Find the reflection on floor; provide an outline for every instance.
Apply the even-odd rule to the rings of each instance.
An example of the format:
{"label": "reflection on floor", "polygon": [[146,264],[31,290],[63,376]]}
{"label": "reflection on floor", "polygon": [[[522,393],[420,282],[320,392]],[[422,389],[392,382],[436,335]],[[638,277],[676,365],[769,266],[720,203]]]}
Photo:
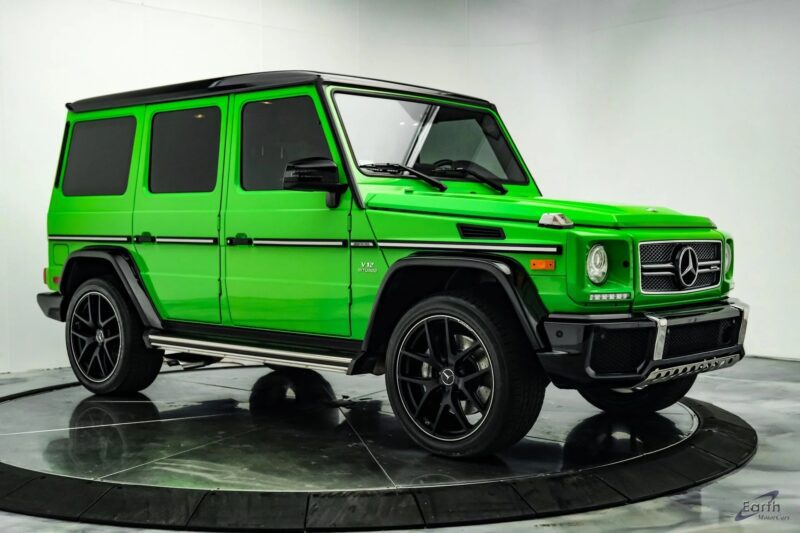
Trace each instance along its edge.
{"label": "reflection on floor", "polygon": [[[365,376],[354,377],[299,371],[276,371],[251,367],[164,374],[143,394],[119,400],[99,399],[76,387],[0,403],[0,461],[24,467],[66,475],[113,481],[187,487],[275,490],[374,488],[475,481],[573,469],[621,459],[675,443],[693,431],[694,417],[679,405],[644,423],[628,425],[601,414],[572,392],[549,388],[542,416],[525,440],[492,460],[466,463],[430,456],[412,445],[390,412],[381,377]],[[629,506],[579,515],[504,524],[502,529],[520,531],[543,526],[566,526],[589,530],[656,527],[737,526],[791,527],[800,519],[800,458],[796,452],[800,363],[750,358],[733,368],[700,378],[690,396],[712,402],[745,418],[759,432],[760,448],[754,460],[738,473],[686,493]],[[72,380],[68,370],[0,375],[0,396]],[[744,501],[776,489],[784,520],[766,522],[757,516],[733,522]],[[101,530],[90,526],[57,522],[0,513],[0,529]]]}

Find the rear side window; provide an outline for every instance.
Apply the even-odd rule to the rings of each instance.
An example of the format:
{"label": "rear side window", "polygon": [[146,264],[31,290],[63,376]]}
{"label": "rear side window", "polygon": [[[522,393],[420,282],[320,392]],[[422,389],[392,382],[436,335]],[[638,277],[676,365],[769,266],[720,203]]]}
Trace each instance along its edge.
{"label": "rear side window", "polygon": [[247,103],[242,112],[241,167],[241,187],[246,190],[276,190],[283,189],[283,176],[287,163],[304,158],[313,157],[332,158],[313,100],[308,97],[294,97]]}
{"label": "rear side window", "polygon": [[123,195],[126,191],[130,169],[136,121],[133,116],[78,122],[74,124],[63,182],[62,191],[65,196]]}
{"label": "rear side window", "polygon": [[152,193],[208,192],[214,190],[217,181],[221,116],[219,108],[215,107],[200,108],[157,113],[153,118],[150,158],[149,188]]}

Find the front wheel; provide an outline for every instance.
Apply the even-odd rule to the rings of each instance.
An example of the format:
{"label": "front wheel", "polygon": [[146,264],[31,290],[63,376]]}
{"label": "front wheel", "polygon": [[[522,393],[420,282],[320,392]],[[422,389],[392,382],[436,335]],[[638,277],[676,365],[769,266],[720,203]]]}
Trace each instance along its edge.
{"label": "front wheel", "polygon": [[491,454],[515,443],[525,435],[539,415],[548,381],[528,345],[519,325],[503,308],[503,303],[491,295],[464,290],[431,297],[412,307],[399,321],[390,339],[387,355],[386,383],[392,408],[411,438],[426,450],[446,456],[473,457]]}
{"label": "front wheel", "polygon": [[96,394],[121,394],[137,392],[149,386],[155,379],[161,367],[163,358],[160,351],[147,348],[143,341],[141,324],[124,295],[110,280],[99,278],[86,281],[75,292],[70,301],[66,319],[66,343],[70,364],[76,376],[85,387]]}
{"label": "front wheel", "polygon": [[685,396],[693,385],[697,376],[692,375],[648,386],[641,390],[629,389],[611,389],[593,388],[579,389],[579,393],[590,403],[601,410],[613,414],[636,416],[649,414],[666,408],[677,402]]}

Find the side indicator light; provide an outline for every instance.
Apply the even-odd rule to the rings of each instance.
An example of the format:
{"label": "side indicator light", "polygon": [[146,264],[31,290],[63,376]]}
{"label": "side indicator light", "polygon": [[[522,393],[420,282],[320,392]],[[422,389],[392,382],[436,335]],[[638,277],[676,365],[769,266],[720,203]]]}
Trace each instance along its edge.
{"label": "side indicator light", "polygon": [[53,279],[54,284],[60,284],[61,278],[58,276],[54,276]]}
{"label": "side indicator light", "polygon": [[555,270],[555,260],[551,259],[530,259],[530,269],[533,270],[547,271],[551,271]]}

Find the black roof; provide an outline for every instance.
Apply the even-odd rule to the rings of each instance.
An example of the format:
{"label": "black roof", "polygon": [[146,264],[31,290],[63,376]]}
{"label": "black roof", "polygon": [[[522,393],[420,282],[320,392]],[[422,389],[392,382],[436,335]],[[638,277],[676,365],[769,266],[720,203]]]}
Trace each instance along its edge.
{"label": "black roof", "polygon": [[222,77],[137,90],[83,99],[67,104],[67,108],[76,112],[80,112],[187,99],[266,89],[319,83],[399,91],[424,95],[441,97],[483,105],[491,105],[488,101],[459,94],[419,86],[369,78],[308,71],[271,71]]}

